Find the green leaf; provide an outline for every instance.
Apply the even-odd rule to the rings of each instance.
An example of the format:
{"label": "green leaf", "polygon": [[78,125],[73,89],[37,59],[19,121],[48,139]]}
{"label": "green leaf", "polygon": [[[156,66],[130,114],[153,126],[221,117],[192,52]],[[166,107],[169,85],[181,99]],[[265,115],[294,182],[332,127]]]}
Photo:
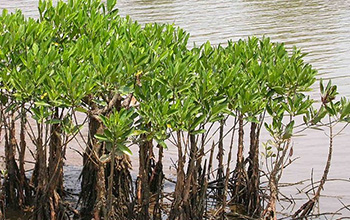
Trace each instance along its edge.
{"label": "green leaf", "polygon": [[202,134],[206,132],[206,129],[201,129],[197,130],[190,133],[194,135],[201,134]]}
{"label": "green leaf", "polygon": [[126,86],[121,87],[118,91],[123,95],[126,95],[131,93],[135,91],[134,90],[132,87]]}
{"label": "green leaf", "polygon": [[273,131],[269,125],[265,122],[264,125],[267,131],[272,135],[273,133]]}
{"label": "green leaf", "polygon": [[332,85],[331,80],[329,80],[326,87],[325,91],[328,92],[331,88]]}
{"label": "green leaf", "polygon": [[166,143],[162,140],[157,140],[156,138],[157,143],[164,148],[167,149],[167,147]]}
{"label": "green leaf", "polygon": [[108,122],[109,122],[108,118],[102,115],[99,116],[99,117],[102,122],[105,126],[108,126]]}
{"label": "green leaf", "polygon": [[223,112],[223,110],[227,108],[227,103],[221,103],[223,104],[219,104],[215,105],[212,109],[212,112],[211,112],[214,117],[216,115]]}
{"label": "green leaf", "polygon": [[21,55],[20,58],[24,65],[25,66],[27,67],[27,62]]}
{"label": "green leaf", "polygon": [[35,56],[37,56],[39,49],[38,45],[35,43],[34,43],[32,48],[33,50],[34,57]]}
{"label": "green leaf", "polygon": [[69,104],[62,102],[64,101],[57,100],[53,100],[52,102],[55,106],[56,107],[67,107],[68,105]]}
{"label": "green leaf", "polygon": [[214,122],[222,120],[224,117],[223,115],[218,115],[210,117],[209,122]]}
{"label": "green leaf", "polygon": [[4,106],[8,101],[8,97],[4,95],[0,94],[0,101]]}
{"label": "green leaf", "polygon": [[342,121],[350,123],[350,117],[345,117],[347,118],[343,118]]}
{"label": "green leaf", "polygon": [[275,92],[276,91],[277,94],[283,95],[284,93],[284,88],[283,88],[280,86],[276,86],[272,88]]}
{"label": "green leaf", "polygon": [[71,134],[75,134],[82,129],[83,125],[78,125],[74,126],[72,130],[71,129]]}
{"label": "green leaf", "polygon": [[322,95],[324,92],[323,80],[321,77],[320,82],[320,91]]}
{"label": "green leaf", "polygon": [[291,121],[286,127],[285,131],[282,137],[282,139],[286,140],[292,137],[293,131],[293,127],[295,122],[293,121]]}
{"label": "green leaf", "polygon": [[115,7],[116,3],[116,0],[107,0],[107,10],[109,11],[113,11],[111,10]]}
{"label": "green leaf", "polygon": [[132,155],[132,153],[130,149],[124,145],[119,145],[118,147],[118,151],[119,150],[124,153],[130,156]]}
{"label": "green leaf", "polygon": [[110,142],[108,138],[104,135],[99,134],[95,134],[95,138],[101,141]]}
{"label": "green leaf", "polygon": [[193,123],[194,124],[192,124],[190,129],[193,130],[200,124],[204,121],[205,117],[205,115],[201,115],[198,117],[196,117]]}
{"label": "green leaf", "polygon": [[134,130],[131,134],[130,136],[135,136],[147,133],[147,131],[143,130]]}
{"label": "green leaf", "polygon": [[350,102],[348,102],[342,110],[341,113],[340,119],[343,119],[344,117],[349,115],[350,113]]}
{"label": "green leaf", "polygon": [[35,116],[39,117],[41,114],[40,115],[40,110],[37,108],[33,108],[31,109]]}
{"label": "green leaf", "polygon": [[51,107],[51,105],[47,103],[42,101],[35,102],[35,105],[38,106]]}
{"label": "green leaf", "polygon": [[245,119],[249,122],[253,122],[258,124],[259,123],[260,123],[258,119],[256,117],[250,116]]}
{"label": "green leaf", "polygon": [[269,115],[273,116],[273,112],[270,106],[271,105],[266,105],[266,109]]}
{"label": "green leaf", "polygon": [[335,111],[336,112],[334,108],[335,107],[331,105],[330,107],[326,105],[325,108],[327,112],[331,115],[335,115]]}
{"label": "green leaf", "polygon": [[312,120],[311,122],[312,124],[316,124],[322,120],[327,114],[327,110],[322,106],[316,115]]}
{"label": "green leaf", "polygon": [[111,131],[107,129],[105,129],[104,132],[105,136],[109,139],[107,140],[113,140],[114,139],[113,135]]}
{"label": "green leaf", "polygon": [[88,110],[84,108],[79,106],[80,107],[76,107],[75,110],[79,112],[86,113],[88,112]]}
{"label": "green leaf", "polygon": [[60,124],[61,122],[61,120],[57,119],[49,119],[51,120],[47,120],[46,123],[47,124]]}

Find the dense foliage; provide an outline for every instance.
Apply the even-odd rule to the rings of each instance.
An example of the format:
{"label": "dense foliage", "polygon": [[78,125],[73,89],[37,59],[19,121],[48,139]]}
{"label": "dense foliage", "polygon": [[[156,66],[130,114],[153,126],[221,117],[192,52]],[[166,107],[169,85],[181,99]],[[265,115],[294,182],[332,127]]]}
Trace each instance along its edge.
{"label": "dense foliage", "polygon": [[[79,0],[59,1],[56,6],[50,1],[39,1],[40,19],[25,18],[20,10],[11,14],[4,10],[0,18],[0,54],[1,124],[5,129],[6,167],[8,171],[4,187],[6,205],[22,209],[29,206],[34,206],[34,219],[65,219],[70,208],[61,200],[64,196],[62,169],[66,149],[72,139],[81,134],[81,128],[88,125],[89,133],[85,145],[81,200],[82,214],[97,219],[131,218],[138,219],[161,219],[165,212],[169,219],[181,219],[224,218],[227,206],[242,207],[242,214],[275,218],[278,180],[286,163],[296,117],[303,116],[305,126],[316,126],[328,115],[335,120],[349,121],[350,104],[345,99],[335,102],[336,88],[330,84],[324,89],[321,82],[322,106],[316,110],[312,106],[314,102],[307,93],[315,82],[316,70],[303,61],[304,54],[295,48],[289,52],[283,44],[271,42],[269,38],[260,39],[253,37],[236,42],[228,41],[226,45],[212,46],[209,42],[191,49],[187,48],[189,36],[183,29],[167,24],[147,24],[143,27],[128,17],[119,17],[115,0],[107,0],[106,5],[99,0]],[[163,148],[178,147],[177,180],[169,211],[161,205],[163,180],[162,163]],[[273,160],[269,180],[270,193],[269,202],[263,207],[263,196],[260,187],[260,132],[263,127],[270,133],[271,139],[262,153]],[[134,191],[127,155],[134,153],[129,148],[130,144],[139,145],[140,165],[137,186]],[[30,181],[24,173],[24,160],[28,138],[35,147],[35,167]],[[243,152],[245,128],[249,125],[250,132],[249,154],[246,159]],[[18,153],[19,161],[15,161],[18,138],[15,129],[18,125],[20,132]],[[215,201],[211,206],[204,202],[214,193]],[[213,152],[217,153],[218,167],[213,167]],[[155,204],[150,212],[151,195],[156,195]],[[234,163],[232,158],[236,158],[236,166],[233,171],[226,164]],[[159,149],[157,162],[152,150]],[[208,212],[215,207],[218,211],[213,214]],[[237,148],[237,157],[231,156]],[[82,122],[77,117],[87,118]]]}

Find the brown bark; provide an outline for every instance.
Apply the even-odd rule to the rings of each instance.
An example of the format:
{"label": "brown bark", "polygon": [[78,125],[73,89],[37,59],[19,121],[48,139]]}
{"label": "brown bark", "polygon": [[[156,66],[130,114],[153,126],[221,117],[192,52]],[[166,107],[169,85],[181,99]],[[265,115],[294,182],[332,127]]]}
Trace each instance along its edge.
{"label": "brown bark", "polygon": [[182,216],[181,218],[186,219],[199,219],[197,218],[197,214],[195,211],[195,206],[194,208],[192,203],[191,205],[191,201],[195,200],[196,193],[197,189],[197,173],[195,169],[195,165],[197,153],[198,149],[196,145],[195,137],[194,135],[190,135],[190,154],[188,166],[183,193],[183,207],[182,205],[183,212],[181,212]]}
{"label": "brown bark", "polygon": [[[5,218],[4,214],[5,202],[5,188],[4,190],[1,180],[0,183],[0,219],[4,219]],[[3,117],[4,112],[3,111],[3,106],[0,102],[0,124],[1,128],[5,125]],[[1,172],[0,177],[1,178],[6,179]],[[2,129],[0,129],[0,137],[2,137]],[[5,143],[5,153],[6,151],[6,147],[7,147]],[[5,161],[6,159],[6,154],[5,156]],[[0,90],[1,92],[2,94],[2,90]],[[6,142],[6,137],[5,140]]]}
{"label": "brown bark", "polygon": [[35,197],[35,204],[34,219],[41,220],[51,219],[51,214],[53,213],[50,213],[49,201],[45,190],[48,184],[48,180],[46,160],[47,156],[45,146],[44,148],[42,139],[43,133],[43,124],[38,123],[37,126],[38,132],[38,136],[36,140],[37,156],[37,162],[36,160],[38,172],[37,173],[37,178],[38,184]]}
{"label": "brown bark", "polygon": [[107,198],[107,211],[108,219],[119,219],[124,220],[133,218],[134,214],[132,208],[133,190],[132,185],[132,181],[130,173],[131,165],[130,158],[126,155],[122,155],[120,156],[116,155],[115,150],[112,149],[111,154],[111,162],[107,164],[106,168],[106,172],[105,176],[107,181],[107,177],[108,175]]}
{"label": "brown bark", "polygon": [[207,187],[207,181],[205,171],[204,173],[205,168],[202,168],[201,160],[204,153],[204,145],[199,149],[197,145],[196,139],[196,135],[190,135],[191,151],[190,156],[189,171],[193,170],[187,174],[189,179],[188,178],[189,186],[188,185],[189,198],[188,213],[187,218],[196,219],[203,219],[206,195]]}
{"label": "brown bark", "polygon": [[82,206],[81,213],[83,219],[91,219],[93,216],[96,220],[100,218],[100,212],[98,212],[98,208],[103,207],[105,192],[105,184],[104,180],[105,174],[104,170],[105,168],[103,164],[99,162],[98,157],[102,155],[102,144],[97,141],[94,137],[95,134],[103,133],[103,126],[97,118],[93,116],[89,116],[89,128],[88,145],[86,148],[83,159],[83,168],[81,176],[82,177],[80,198]]}
{"label": "brown bark", "polygon": [[243,154],[244,146],[243,142],[244,136],[243,118],[243,115],[240,115],[239,118],[239,130],[238,145],[237,158],[236,169],[239,170],[243,168],[244,158]]}
{"label": "brown bark", "polygon": [[157,161],[156,165],[150,180],[151,186],[151,191],[155,193],[155,203],[153,211],[153,220],[160,220],[162,219],[161,212],[161,202],[162,204],[161,197],[164,174],[163,173],[163,163],[162,165],[163,152],[164,150],[162,146],[158,145],[159,149],[158,161]]}
{"label": "brown bark", "polygon": [[[59,124],[53,124],[51,127],[51,131],[49,158],[49,168],[50,192],[53,192],[53,190],[56,190],[62,197],[63,193],[63,156],[62,158],[63,147],[62,143],[61,134],[62,133],[61,128]],[[56,109],[55,118],[58,119],[58,109]]]}
{"label": "brown bark", "polygon": [[246,182],[246,172],[244,168],[244,154],[243,156],[244,145],[243,141],[244,139],[244,134],[243,115],[241,114],[240,113],[239,118],[238,143],[237,160],[236,167],[234,172],[235,180],[235,184],[233,192],[234,192],[234,200],[233,198],[234,203],[239,204],[245,204],[246,195],[247,191]]}
{"label": "brown bark", "polygon": [[258,125],[256,123],[252,122],[251,124],[250,139],[249,163],[248,172],[248,189],[249,193],[247,195],[247,210],[248,214],[253,215],[259,215],[261,211],[261,208],[259,192],[260,177],[259,172],[259,136],[260,134]]}
{"label": "brown bark", "polygon": [[[83,162],[84,162],[83,170],[81,175],[82,177],[80,200],[82,205],[81,214],[81,219],[88,219],[95,218],[95,220],[100,219],[107,219],[108,215],[113,216],[109,219],[126,219],[134,214],[131,207],[132,189],[132,182],[130,172],[131,165],[129,157],[125,155],[115,157],[115,165],[111,165],[110,162],[103,162],[99,160],[101,156],[108,153],[103,144],[96,140],[95,134],[102,134],[104,129],[102,122],[98,119],[97,115],[89,115],[89,130],[88,145],[84,154]],[[110,103],[113,103],[114,107],[118,109],[120,108],[120,100],[114,96]],[[109,193],[111,202],[113,207],[113,213],[107,209],[107,194]],[[112,105],[108,105],[108,109],[103,109],[101,113],[106,113]],[[112,191],[113,196],[107,190],[108,188],[113,190]],[[108,181],[109,177],[113,177],[113,181]],[[91,112],[100,112],[98,109]],[[112,183],[112,187],[109,183],[108,182]]]}
{"label": "brown bark", "polygon": [[114,216],[113,201],[114,200],[113,195],[113,189],[114,173],[115,161],[116,157],[115,152],[115,146],[113,146],[111,150],[111,165],[112,169],[110,169],[110,173],[108,179],[108,186],[107,203],[108,217],[110,220]]}
{"label": "brown bark", "polygon": [[273,220],[277,219],[276,214],[276,204],[278,197],[278,187],[279,177],[280,177],[279,173],[283,167],[282,167],[284,163],[285,158],[290,145],[291,139],[287,139],[283,144],[283,149],[280,156],[275,162],[269,178],[269,183],[270,195],[269,202],[263,213],[263,215],[264,219],[269,220]]}
{"label": "brown bark", "polygon": [[[263,213],[264,219],[267,220],[275,220],[277,219],[276,212],[276,203],[278,198],[277,195],[278,197],[277,181],[276,182],[275,176],[271,176],[270,178],[269,184],[270,194],[269,202]],[[275,179],[271,179],[271,178],[273,178]]]}
{"label": "brown bark", "polygon": [[[43,220],[62,220],[67,218],[65,214],[65,209],[61,201],[61,197],[63,193],[63,163],[62,150],[63,148],[61,136],[62,131],[59,124],[51,124],[45,125],[41,123],[37,123],[38,135],[36,141],[37,152],[36,171],[33,175],[37,175],[37,184],[35,202],[34,219]],[[43,133],[45,126],[50,126],[49,135],[49,154],[48,167],[47,164],[47,152],[46,148],[47,146],[43,141]],[[59,119],[58,112],[58,108],[56,108],[54,112],[53,118]]]}
{"label": "brown bark", "polygon": [[[177,133],[178,141],[178,161],[177,180],[175,188],[174,199],[170,213],[169,219],[173,220],[174,219],[184,220],[187,219],[203,219],[203,210],[202,208],[204,204],[203,199],[206,196],[203,196],[203,192],[198,189],[198,170],[199,164],[195,164],[200,161],[198,161],[198,149],[195,135],[189,135],[190,145],[190,155],[187,169],[187,173],[184,172],[185,156],[183,155],[181,143],[181,133],[179,132]],[[205,184],[205,174],[200,176],[201,182]]]}
{"label": "brown bark", "polygon": [[204,147],[205,149],[205,134],[201,134],[201,146],[197,154],[196,163],[196,167],[195,169],[197,173],[195,174],[199,177],[196,177],[197,181],[197,182],[194,186],[194,192],[196,192],[195,196],[192,200],[192,205],[195,209],[196,215],[198,219],[202,219],[204,218],[205,210],[207,203],[207,196],[208,180],[206,171],[207,169],[207,160],[205,160],[203,167],[202,164],[202,160],[204,155],[205,157]]}
{"label": "brown bark", "polygon": [[227,205],[227,194],[229,185],[230,173],[230,165],[232,157],[233,148],[234,142],[234,138],[237,122],[236,118],[235,117],[234,122],[232,129],[232,134],[231,139],[228,156],[227,161],[226,173],[224,185],[224,194],[222,204],[222,210],[221,208],[223,215],[220,217],[224,218],[226,217],[225,214],[225,209]]}
{"label": "brown bark", "polygon": [[309,201],[305,203],[294,213],[293,218],[297,218],[297,217],[302,219],[304,218],[306,219],[308,215],[312,212],[313,208],[318,201],[325,184],[327,180],[330,169],[332,157],[333,149],[333,129],[332,124],[330,118],[330,123],[329,128],[330,132],[329,137],[329,147],[327,160],[325,168],[319,185],[315,194]]}
{"label": "brown bark", "polygon": [[174,200],[172,204],[172,206],[169,217],[169,220],[173,220],[177,219],[182,220],[180,216],[181,212],[182,211],[180,207],[181,207],[183,200],[183,189],[185,181],[184,164],[184,157],[182,149],[181,140],[181,133],[179,130],[177,133],[178,162],[177,173],[177,178],[174,195]]}
{"label": "brown bark", "polygon": [[8,129],[5,132],[5,160],[7,173],[7,177],[5,181],[5,190],[7,205],[13,208],[19,208],[19,180],[18,178],[19,174],[19,170],[17,164],[15,160],[15,156],[17,143],[15,135],[15,117],[13,112],[10,117],[10,121],[7,125]]}
{"label": "brown bark", "polygon": [[[117,156],[115,160],[113,188],[113,192],[115,200],[113,207],[115,211],[115,217],[112,219],[122,219],[120,220],[134,219],[135,214],[133,209],[132,202],[134,201],[134,197],[132,183],[132,178],[130,172],[131,166],[131,162],[129,156],[125,154],[121,156]],[[108,168],[108,173],[110,173],[111,167],[109,163]]]}
{"label": "brown bark", "polygon": [[[58,219],[63,218],[59,216],[64,216],[65,212],[61,205],[61,198],[63,195],[63,157],[62,155],[63,151],[63,147],[61,135],[62,132],[60,124],[52,124],[50,133],[49,154],[48,180],[49,180],[48,184],[46,188],[46,195],[50,204],[51,219]],[[59,109],[57,108],[55,109],[54,118],[59,119],[58,113]]]}
{"label": "brown bark", "polygon": [[26,146],[24,133],[25,131],[25,119],[23,114],[24,110],[22,105],[22,110],[20,126],[20,142],[18,156],[19,154],[19,166],[16,162],[15,158],[17,145],[15,125],[15,112],[8,116],[9,123],[6,123],[6,119],[2,119],[6,128],[5,133],[5,159],[6,167],[8,174],[5,179],[5,183],[4,185],[7,204],[9,207],[17,209],[17,208],[21,209],[28,205],[32,202],[33,192],[29,185],[25,176],[24,163],[24,159]]}
{"label": "brown bark", "polygon": [[[0,220],[5,219],[5,198],[3,186],[1,182],[0,183]],[[3,177],[1,173],[0,176],[2,178],[4,178],[4,175]]]}
{"label": "brown bark", "polygon": [[223,139],[224,127],[224,123],[222,119],[220,122],[219,140],[218,149],[218,156],[217,154],[218,164],[217,178],[218,188],[217,192],[218,200],[219,204],[223,202],[224,198],[223,199],[224,193],[224,166],[223,162],[224,152]]}
{"label": "brown bark", "polygon": [[20,132],[20,142],[19,161],[19,177],[20,187],[24,187],[24,189],[19,189],[19,205],[22,206],[26,204],[26,199],[24,194],[24,190],[25,190],[26,194],[28,194],[28,188],[26,182],[25,171],[24,166],[25,162],[24,161],[26,145],[25,140],[25,115],[23,115],[24,113],[24,106],[22,105]]}
{"label": "brown bark", "polygon": [[[131,176],[130,178],[129,166],[130,162],[127,157],[123,157],[122,162],[117,160],[114,168],[111,167],[110,162],[102,163],[99,159],[102,155],[107,153],[103,144],[98,142],[94,136],[97,134],[102,134],[104,127],[98,118],[99,115],[107,115],[113,109],[120,110],[122,101],[120,94],[116,93],[111,98],[108,103],[104,108],[100,108],[97,104],[92,101],[94,98],[92,95],[85,97],[84,100],[92,109],[89,113],[89,128],[88,145],[84,153],[83,160],[83,168],[81,176],[82,177],[80,199],[82,205],[81,212],[81,219],[90,219],[93,217],[96,219],[106,218],[108,211],[106,205],[107,188],[108,186],[108,179],[111,169],[116,169],[115,167],[122,167],[127,170],[114,171],[113,191],[115,199],[119,197],[115,194],[130,192]],[[119,186],[117,186],[123,178],[126,183]],[[129,195],[123,195],[123,199],[129,199]],[[121,205],[124,207],[129,205],[125,203]],[[118,216],[119,220],[124,216]],[[123,187],[127,187],[124,189],[120,189]],[[127,207],[128,211],[131,208]]]}
{"label": "brown bark", "polygon": [[138,195],[138,209],[139,214],[138,215],[138,219],[146,219],[144,220],[150,219],[149,211],[150,193],[150,175],[152,174],[151,165],[151,157],[153,157],[153,153],[152,150],[153,146],[152,141],[146,141],[147,137],[143,135],[142,136],[142,142],[139,147],[139,168]]}
{"label": "brown bark", "polygon": [[[97,175],[96,188],[91,190],[96,190],[96,200],[94,204],[93,212],[93,216],[95,220],[105,219],[107,220],[108,218],[107,214],[108,210],[106,208],[106,194],[105,171],[105,167],[103,163],[99,162],[98,170],[97,171]],[[92,202],[94,201],[89,201]]]}

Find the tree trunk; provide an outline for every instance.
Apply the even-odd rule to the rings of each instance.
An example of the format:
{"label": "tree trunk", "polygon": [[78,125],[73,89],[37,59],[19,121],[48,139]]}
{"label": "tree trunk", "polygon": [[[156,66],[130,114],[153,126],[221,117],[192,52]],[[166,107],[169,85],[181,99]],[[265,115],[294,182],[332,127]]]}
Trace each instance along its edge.
{"label": "tree trunk", "polygon": [[51,219],[52,216],[51,216],[49,204],[49,199],[47,196],[46,188],[48,184],[47,165],[46,166],[47,160],[46,150],[43,144],[43,139],[42,141],[43,133],[43,124],[38,123],[37,126],[38,132],[38,136],[36,140],[37,156],[37,162],[36,160],[37,166],[37,182],[38,184],[36,192],[35,200],[35,204],[34,219],[40,220],[44,220]]}
{"label": "tree trunk", "polygon": [[177,173],[177,178],[174,195],[174,200],[172,204],[172,206],[169,217],[169,220],[174,220],[176,219],[183,220],[180,216],[180,215],[182,211],[181,207],[183,202],[183,190],[185,181],[184,166],[185,160],[184,162],[184,157],[181,142],[181,133],[179,130],[177,133],[178,162]]}
{"label": "tree trunk", "polygon": [[158,145],[159,151],[158,160],[156,164],[150,180],[151,193],[152,192],[154,192],[156,197],[154,203],[155,201],[153,212],[153,220],[160,220],[162,219],[161,206],[162,201],[161,200],[162,197],[163,181],[164,176],[163,171],[163,166],[162,161],[164,148],[162,146]]}
{"label": "tree trunk", "polygon": [[[49,164],[48,171],[49,171],[48,175],[49,183],[47,186],[47,195],[50,204],[51,214],[51,219],[61,219],[64,215],[64,210],[61,205],[61,198],[63,195],[63,156],[62,158],[63,147],[61,135],[62,131],[59,124],[52,124],[50,133],[49,154]],[[58,108],[55,109],[54,118],[59,119],[58,113]]]}
{"label": "tree trunk", "polygon": [[273,172],[270,177],[269,185],[270,193],[269,203],[268,204],[264,211],[263,215],[265,220],[275,220],[277,219],[276,212],[276,202],[278,198],[278,192],[276,176]]}
{"label": "tree trunk", "polygon": [[82,173],[82,182],[81,184],[82,188],[80,198],[82,206],[81,211],[81,218],[86,220],[94,218],[96,220],[108,218],[107,197],[108,180],[113,168],[113,181],[112,192],[115,199],[113,202],[114,214],[117,219],[127,219],[134,214],[131,209],[132,187],[132,179],[130,174],[131,164],[129,157],[126,155],[120,156],[116,156],[115,160],[115,164],[114,168],[109,162],[103,162],[99,160],[101,156],[108,153],[104,147],[104,145],[94,138],[95,134],[102,134],[104,129],[102,122],[100,122],[96,116],[89,116],[89,130],[88,145],[84,154],[84,158],[83,159],[84,165]]}
{"label": "tree trunk", "polygon": [[269,183],[270,195],[269,202],[263,213],[264,219],[269,220],[275,220],[277,219],[276,212],[276,204],[278,197],[278,187],[279,177],[280,177],[279,173],[283,167],[285,158],[290,145],[291,139],[287,139],[283,144],[283,146],[279,146],[277,147],[282,147],[283,149],[280,156],[275,162],[269,178]]}
{"label": "tree trunk", "polygon": [[260,177],[259,172],[259,128],[257,124],[253,122],[251,123],[250,140],[249,162],[248,173],[248,179],[249,179],[248,183],[247,206],[247,210],[248,214],[253,215],[260,215],[261,210],[261,206],[259,192]]}
{"label": "tree trunk", "polygon": [[294,213],[293,218],[306,219],[307,219],[308,216],[312,211],[315,205],[319,200],[319,198],[321,195],[321,191],[322,191],[327,180],[330,169],[332,159],[333,149],[333,127],[330,117],[329,119],[330,123],[329,128],[330,132],[329,137],[329,144],[328,155],[326,165],[324,169],[323,174],[316,192],[314,196],[307,202],[305,203]]}
{"label": "tree trunk", "polygon": [[177,180],[175,188],[174,199],[171,212],[170,213],[169,220],[177,219],[181,220],[190,219],[201,219],[203,218],[201,210],[201,208],[198,209],[196,202],[198,201],[198,197],[202,197],[200,193],[198,195],[198,175],[196,167],[197,158],[198,154],[198,147],[197,147],[195,135],[189,135],[190,141],[190,156],[186,176],[184,170],[185,159],[182,150],[180,132],[177,133],[178,141],[178,161]]}
{"label": "tree trunk", "polygon": [[90,219],[95,218],[95,220],[100,219],[100,213],[97,209],[105,207],[104,205],[105,188],[105,168],[103,164],[99,162],[98,157],[102,156],[102,144],[98,142],[94,136],[103,132],[103,125],[98,119],[93,116],[89,116],[89,128],[88,145],[86,148],[83,159],[83,168],[81,176],[82,177],[81,188],[80,200],[82,205],[81,212],[82,219]]}
{"label": "tree trunk", "polygon": [[16,162],[15,159],[16,148],[17,144],[15,134],[15,117],[13,112],[10,117],[10,121],[7,126],[8,128],[5,134],[5,160],[7,173],[7,177],[5,181],[5,190],[7,205],[15,209],[20,207],[19,206],[19,193],[20,195],[19,188],[19,170]]}
{"label": "tree trunk", "polygon": [[234,200],[233,198],[234,203],[244,205],[245,203],[247,189],[246,184],[246,173],[244,167],[244,158],[243,154],[244,146],[243,139],[244,141],[244,134],[243,115],[241,114],[240,113],[239,118],[238,142],[237,161],[235,170],[234,172],[235,178],[234,194],[233,192]]}
{"label": "tree trunk", "polygon": [[20,202],[20,204],[25,206],[31,204],[33,199],[34,193],[34,191],[29,184],[28,181],[27,177],[25,175],[25,169],[24,164],[25,166],[25,160],[24,162],[26,147],[27,147],[25,139],[26,125],[25,127],[26,121],[26,115],[24,107],[24,104],[22,104],[21,111],[21,118],[20,127],[21,125],[20,134],[20,142],[19,163],[19,177],[20,185],[22,189],[18,191],[22,194],[19,198],[21,198],[22,202]]}
{"label": "tree trunk", "polygon": [[95,188],[91,190],[95,190],[97,191],[96,195],[97,193],[96,201],[89,201],[94,204],[93,211],[93,216],[95,220],[105,219],[108,220],[108,216],[107,215],[108,211],[106,208],[106,182],[105,175],[106,177],[105,171],[105,167],[103,163],[99,162],[98,164],[99,164],[97,172],[97,178]]}
{"label": "tree trunk", "polygon": [[220,122],[219,140],[218,149],[218,153],[217,157],[218,161],[217,182],[217,188],[218,186],[217,193],[217,198],[220,205],[224,200],[223,195],[224,197],[224,166],[223,162],[224,152],[223,140],[224,132],[224,123],[222,119]]}
{"label": "tree trunk", "polygon": [[114,203],[113,191],[114,173],[115,161],[116,157],[115,153],[116,149],[114,148],[117,146],[113,146],[111,150],[111,166],[110,173],[108,179],[108,187],[107,202],[108,218],[111,220],[114,215],[113,203]]}
{"label": "tree trunk", "polygon": [[142,142],[139,147],[139,174],[138,178],[139,178],[137,190],[138,190],[137,196],[138,198],[138,219],[143,220],[143,219],[147,220],[150,219],[149,211],[150,193],[150,175],[152,174],[151,165],[151,157],[153,157],[152,147],[153,147],[152,141],[146,141],[147,137],[143,135],[142,138]]}
{"label": "tree trunk", "polygon": [[185,219],[199,219],[195,210],[196,210],[195,206],[192,206],[192,205],[197,193],[197,172],[195,168],[195,163],[197,158],[197,154],[198,150],[195,139],[195,135],[190,134],[190,154],[187,172],[185,181],[183,197],[183,207],[182,207],[184,211],[182,212],[183,216],[182,218]]}
{"label": "tree trunk", "polygon": [[[113,188],[113,192],[115,200],[113,207],[115,211],[115,217],[112,219],[118,219],[122,220],[135,219],[135,214],[133,209],[132,202],[134,201],[134,197],[132,183],[132,178],[130,172],[131,166],[131,162],[129,156],[124,154],[120,156],[116,156],[115,160]],[[109,165],[107,170],[109,174],[111,169],[110,163]]]}

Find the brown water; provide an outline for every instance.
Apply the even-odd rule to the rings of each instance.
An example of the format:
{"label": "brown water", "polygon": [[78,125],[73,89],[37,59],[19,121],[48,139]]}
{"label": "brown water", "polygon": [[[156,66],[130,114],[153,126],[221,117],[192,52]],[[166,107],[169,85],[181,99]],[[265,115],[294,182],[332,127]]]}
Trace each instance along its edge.
{"label": "brown water", "polygon": [[[313,65],[319,72],[318,78],[332,79],[333,83],[338,85],[340,93],[350,99],[350,72],[350,0],[254,0],[122,0],[118,0],[118,6],[122,15],[130,15],[134,20],[138,20],[141,24],[149,22],[174,23],[191,33],[190,43],[200,44],[208,40],[215,44],[224,44],[229,39],[237,40],[253,35],[260,37],[264,35],[271,37],[273,41],[285,42],[289,48],[295,45],[310,54],[304,58]],[[316,180],[321,177],[327,154],[328,140],[324,132],[320,131],[307,131],[303,137],[294,138],[294,155],[301,158],[285,170],[282,182],[293,182],[310,178],[312,169]],[[348,126],[335,140],[334,156],[329,178],[350,180],[350,131]],[[348,205],[350,204],[350,183],[343,181],[334,181],[326,183],[321,203],[321,212],[333,212],[342,207],[338,199]],[[37,17],[37,0],[0,0],[0,9],[7,8],[12,11],[19,7],[27,16]],[[283,190],[287,196],[291,195],[295,198],[305,198],[304,194],[295,195],[302,186],[295,186]],[[71,151],[67,163],[75,165],[81,164],[81,159],[77,153]],[[175,149],[170,147],[167,151],[167,158],[165,168],[170,167],[172,163],[169,158],[176,156]],[[314,90],[311,95],[318,98],[318,91]],[[343,216],[350,216],[350,211],[344,210]],[[167,169],[168,174],[171,175],[172,171]],[[73,147],[79,149],[76,143]],[[136,154],[133,159],[136,161]]]}

